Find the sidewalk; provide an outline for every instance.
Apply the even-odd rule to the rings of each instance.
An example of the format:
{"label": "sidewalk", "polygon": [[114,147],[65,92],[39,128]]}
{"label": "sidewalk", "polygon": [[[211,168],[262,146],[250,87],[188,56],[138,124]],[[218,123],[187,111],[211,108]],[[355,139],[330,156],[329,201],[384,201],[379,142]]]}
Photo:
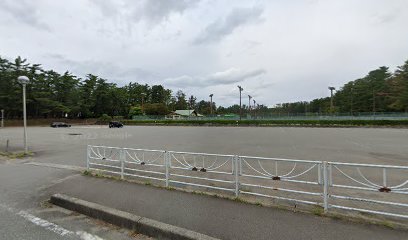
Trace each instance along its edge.
{"label": "sidewalk", "polygon": [[306,214],[246,204],[212,197],[162,189],[154,187],[106,179],[83,176],[76,176],[51,187],[46,191],[50,194],[60,193],[132,213],[173,225],[181,227],[221,239],[325,239],[338,240],[351,239],[366,240],[383,239],[408,239],[408,232],[389,229],[385,227],[352,223]]}

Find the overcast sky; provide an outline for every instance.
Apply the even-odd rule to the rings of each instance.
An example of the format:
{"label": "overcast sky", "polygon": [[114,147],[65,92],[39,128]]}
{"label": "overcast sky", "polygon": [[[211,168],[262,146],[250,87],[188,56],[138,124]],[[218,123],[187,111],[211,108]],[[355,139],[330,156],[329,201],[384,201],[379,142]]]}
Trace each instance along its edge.
{"label": "overcast sky", "polygon": [[83,78],[89,72],[117,83],[121,86],[131,82],[161,84],[174,90],[180,89],[201,99],[207,99],[211,92],[217,104],[228,105],[237,103],[239,95],[237,85],[244,87],[244,96],[251,95],[260,103],[271,105],[282,102],[305,100],[328,96],[327,85],[338,87],[349,81],[362,77],[369,71],[384,65],[393,69],[408,59],[408,0],[304,0],[270,1],[174,0],[74,0],[66,1],[44,0],[0,0],[0,55],[11,59],[19,55],[34,63],[42,63],[44,68],[63,72],[67,70]]}

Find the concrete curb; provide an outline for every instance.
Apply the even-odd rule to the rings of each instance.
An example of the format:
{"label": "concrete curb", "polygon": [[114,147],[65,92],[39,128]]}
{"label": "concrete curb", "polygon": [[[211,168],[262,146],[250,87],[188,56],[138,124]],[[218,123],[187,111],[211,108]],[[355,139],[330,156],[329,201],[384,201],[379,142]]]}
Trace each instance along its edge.
{"label": "concrete curb", "polygon": [[104,221],[118,226],[137,231],[137,232],[154,238],[166,240],[218,240],[212,237],[189,230],[153,220],[135,215],[130,213],[118,210],[97,204],[61,194],[55,194],[51,197],[50,202],[58,206]]}

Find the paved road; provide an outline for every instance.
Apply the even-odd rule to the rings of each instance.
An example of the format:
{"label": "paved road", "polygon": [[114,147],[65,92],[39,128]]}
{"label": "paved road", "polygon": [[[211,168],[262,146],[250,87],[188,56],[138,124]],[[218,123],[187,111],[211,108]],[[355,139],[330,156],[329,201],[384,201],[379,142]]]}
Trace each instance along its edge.
{"label": "paved road", "polygon": [[[73,127],[69,129],[55,129],[48,127],[28,127],[30,148],[36,153],[36,161],[85,166],[86,144],[155,149],[245,155],[331,161],[368,163],[399,165],[408,165],[408,129],[366,128],[298,128],[276,127],[218,127],[126,126],[122,129],[110,129],[106,127],[91,126],[87,127]],[[23,133],[21,128],[6,128],[0,130],[0,149],[5,147],[5,139],[9,139],[12,147],[21,147]]]}
{"label": "paved road", "polygon": [[150,239],[145,236],[139,235],[132,237],[130,231],[96,221],[85,216],[57,207],[44,203],[50,196],[48,192],[49,188],[56,184],[74,179],[79,176],[78,172],[60,169],[31,166],[22,164],[17,164],[15,160],[11,163],[0,162],[0,239],[11,240],[48,240],[71,239],[94,240],[110,239],[115,240]]}
{"label": "paved road", "polygon": [[333,240],[356,239],[360,240],[385,239],[408,239],[408,232],[392,230],[382,227],[356,224],[305,214],[271,208],[267,208],[211,197],[161,189],[155,187],[82,176],[77,176],[67,181],[61,182],[49,188],[48,193],[59,192],[122,210],[126,211],[174,225],[186,228],[222,239],[269,239],[329,239]]}
{"label": "paved road", "polygon": [[[53,218],[37,209],[40,203],[55,193],[63,193],[138,214],[147,217],[225,239],[408,239],[407,232],[393,231],[382,227],[357,225],[314,216],[242,204],[225,200],[170,191],[132,184],[114,182],[102,179],[93,179],[79,175],[74,171],[13,163],[0,165],[0,213],[12,221],[0,220],[0,225],[9,226],[10,230],[0,229],[0,233],[10,239],[58,239],[56,234],[46,229],[33,226],[30,215],[18,214],[22,211],[50,222],[64,217]],[[176,127],[127,127],[120,129],[97,128],[93,127],[62,129],[54,129],[43,127],[33,127],[28,129],[30,148],[37,154],[30,161],[77,166],[85,166],[86,144],[202,152],[237,154],[272,157],[299,158],[306,159],[407,165],[408,148],[406,146],[408,134],[408,129],[363,129],[288,128]],[[4,139],[9,139],[12,147],[21,148],[22,128],[17,128],[0,129],[0,148],[4,148]],[[69,219],[58,224],[76,234],[75,220]],[[87,229],[92,230],[95,226],[91,223]],[[24,236],[24,228],[30,230]],[[17,232],[22,235],[10,235]],[[103,231],[95,231],[103,235]]]}

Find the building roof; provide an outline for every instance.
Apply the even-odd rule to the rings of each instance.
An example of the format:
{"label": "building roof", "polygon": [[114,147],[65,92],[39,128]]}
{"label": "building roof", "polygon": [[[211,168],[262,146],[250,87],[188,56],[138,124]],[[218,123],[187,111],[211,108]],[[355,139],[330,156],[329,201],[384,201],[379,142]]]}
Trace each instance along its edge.
{"label": "building roof", "polygon": [[184,116],[190,116],[192,115],[197,116],[201,116],[203,115],[199,114],[194,110],[176,110],[174,113],[174,114]]}

